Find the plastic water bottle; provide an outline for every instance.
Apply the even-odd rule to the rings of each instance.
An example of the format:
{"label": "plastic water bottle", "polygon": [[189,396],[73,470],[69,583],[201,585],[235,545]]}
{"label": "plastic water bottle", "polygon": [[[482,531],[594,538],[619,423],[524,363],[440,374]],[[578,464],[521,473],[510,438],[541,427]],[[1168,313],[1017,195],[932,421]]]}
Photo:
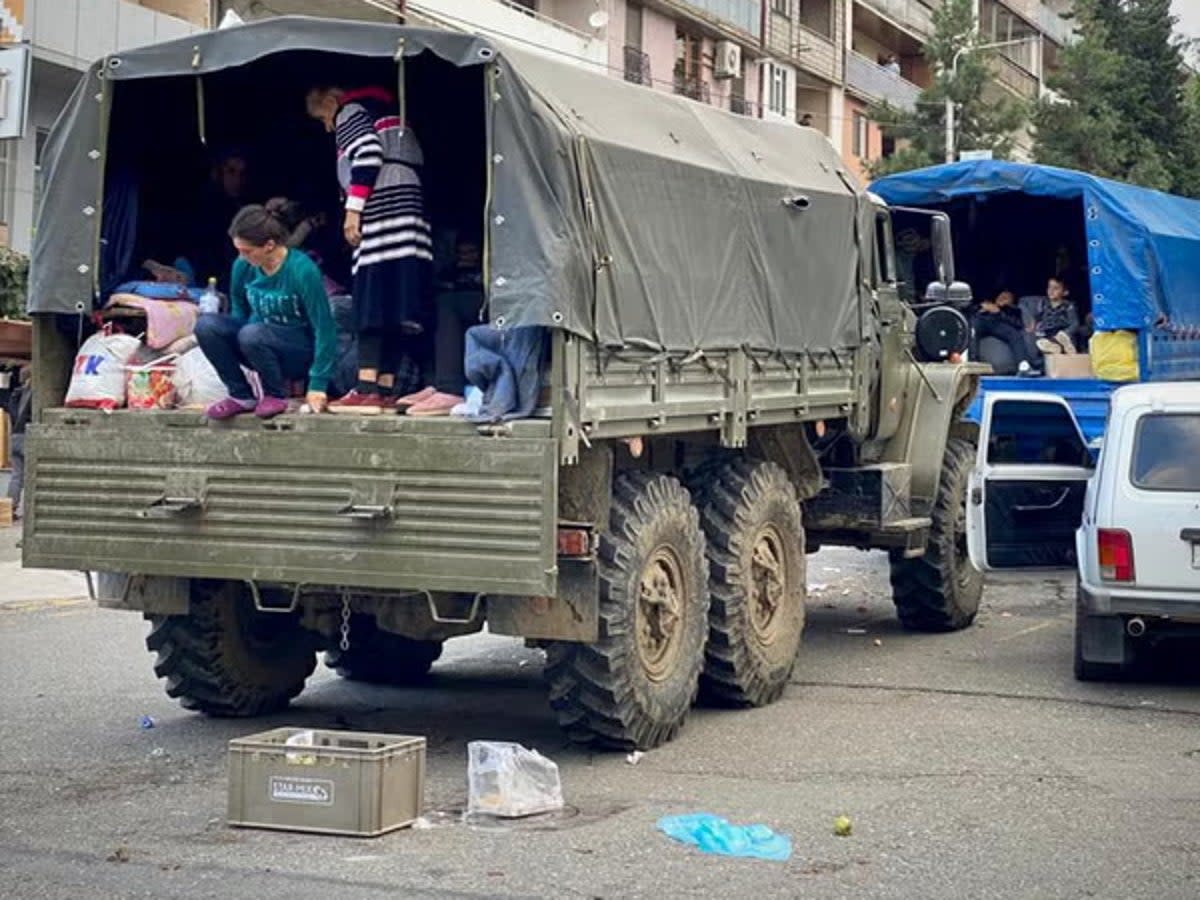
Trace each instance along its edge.
{"label": "plastic water bottle", "polygon": [[216,314],[220,312],[221,303],[219,294],[217,290],[217,279],[209,277],[207,287],[201,296],[198,304],[200,313],[205,314]]}

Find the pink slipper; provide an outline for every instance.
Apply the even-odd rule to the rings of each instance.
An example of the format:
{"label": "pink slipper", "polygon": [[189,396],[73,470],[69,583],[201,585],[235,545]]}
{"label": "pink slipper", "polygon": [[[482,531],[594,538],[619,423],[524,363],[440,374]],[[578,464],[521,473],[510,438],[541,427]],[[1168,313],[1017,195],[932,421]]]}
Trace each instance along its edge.
{"label": "pink slipper", "polygon": [[428,386],[418,391],[405,395],[396,399],[394,402],[395,407],[401,411],[408,409],[428,399],[438,392],[433,386]]}
{"label": "pink slipper", "polygon": [[449,416],[454,407],[464,402],[463,396],[437,392],[435,392],[426,399],[406,410],[408,416],[419,417]]}
{"label": "pink slipper", "polygon": [[256,416],[261,419],[269,419],[288,411],[288,403],[285,399],[267,396],[263,396],[259,401],[254,411]]}
{"label": "pink slipper", "polygon": [[243,400],[232,397],[227,397],[207,407],[205,415],[210,419],[219,421],[229,419],[239,415],[252,412],[256,406],[255,400]]}

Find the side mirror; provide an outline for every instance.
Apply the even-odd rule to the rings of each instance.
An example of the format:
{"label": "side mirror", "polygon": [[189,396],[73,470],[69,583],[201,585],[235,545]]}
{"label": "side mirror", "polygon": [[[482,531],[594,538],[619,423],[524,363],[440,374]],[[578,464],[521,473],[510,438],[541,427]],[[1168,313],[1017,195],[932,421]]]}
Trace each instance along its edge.
{"label": "side mirror", "polygon": [[954,260],[953,256],[950,219],[943,212],[932,216],[931,229],[931,241],[934,260],[938,270],[938,281],[948,284],[954,281],[955,275]]}

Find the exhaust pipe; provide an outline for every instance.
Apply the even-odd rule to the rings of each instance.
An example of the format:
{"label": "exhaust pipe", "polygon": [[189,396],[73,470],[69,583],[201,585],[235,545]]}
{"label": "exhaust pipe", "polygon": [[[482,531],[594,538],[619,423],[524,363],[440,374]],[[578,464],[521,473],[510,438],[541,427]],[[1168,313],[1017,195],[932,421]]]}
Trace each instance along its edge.
{"label": "exhaust pipe", "polygon": [[1133,638],[1140,638],[1146,633],[1146,624],[1141,617],[1135,617],[1128,620],[1126,627],[1127,634]]}

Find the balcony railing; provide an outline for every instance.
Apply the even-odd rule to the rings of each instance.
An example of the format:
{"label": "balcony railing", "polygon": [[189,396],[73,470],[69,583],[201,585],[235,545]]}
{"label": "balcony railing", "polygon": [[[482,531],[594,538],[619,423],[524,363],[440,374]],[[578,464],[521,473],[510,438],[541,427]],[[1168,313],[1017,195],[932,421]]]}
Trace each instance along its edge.
{"label": "balcony railing", "polygon": [[932,35],[934,30],[931,9],[917,0],[858,0],[856,1],[884,15],[896,24],[921,36]]}
{"label": "balcony railing", "polygon": [[[606,71],[609,63],[609,48],[607,42],[510,0],[406,0],[406,10],[415,23],[478,33],[517,42],[530,51],[599,71]],[[348,9],[354,4],[340,4]]]}
{"label": "balcony railing", "polygon": [[624,77],[627,82],[648,86],[652,84],[651,63],[649,55],[637,47],[626,45],[624,49]]}
{"label": "balcony railing", "polygon": [[544,24],[572,33],[588,41],[592,36],[568,25],[550,16],[540,12],[535,8],[510,0],[497,0],[495,1],[517,13]]}
{"label": "balcony railing", "polygon": [[762,0],[676,0],[676,5],[689,6],[708,14],[712,18],[755,36],[761,38],[762,16]]}
{"label": "balcony railing", "polygon": [[739,115],[750,116],[754,115],[753,104],[743,96],[735,94],[730,96],[730,111]]}
{"label": "balcony railing", "polygon": [[1036,99],[1039,92],[1039,85],[1037,77],[1018,64],[1001,53],[995,53],[988,57],[988,65],[993,75],[998,82],[1025,99]]}
{"label": "balcony railing", "polygon": [[703,82],[699,78],[676,75],[674,79],[674,93],[705,103],[710,103],[710,89],[708,84]]}
{"label": "balcony railing", "polygon": [[1038,23],[1041,29],[1050,39],[1061,46],[1066,46],[1074,42],[1074,27],[1072,22],[1065,19],[1053,8],[1044,5],[1039,7]]}
{"label": "balcony railing", "polygon": [[879,102],[886,102],[898,108],[910,111],[915,109],[921,90],[918,86],[858,53],[852,51],[846,58],[846,78],[847,86],[870,99]]}

